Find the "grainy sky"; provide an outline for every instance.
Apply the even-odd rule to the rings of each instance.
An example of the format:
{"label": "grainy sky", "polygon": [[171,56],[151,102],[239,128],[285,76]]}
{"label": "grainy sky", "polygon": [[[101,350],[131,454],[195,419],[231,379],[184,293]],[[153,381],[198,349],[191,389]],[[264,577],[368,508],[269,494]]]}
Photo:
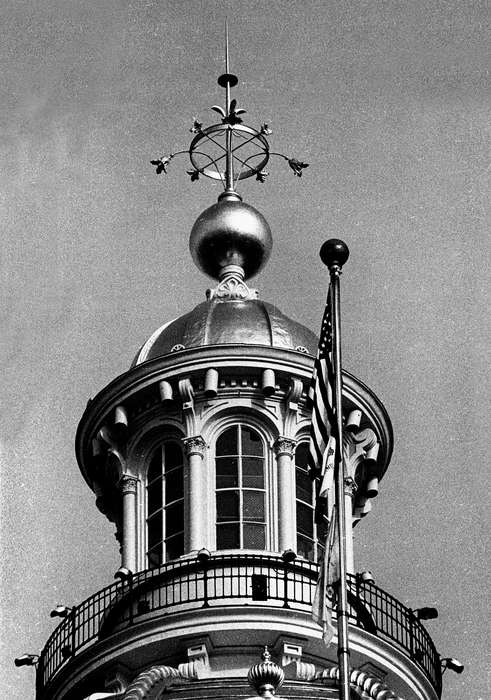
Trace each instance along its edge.
{"label": "grainy sky", "polygon": [[48,611],[57,603],[75,604],[111,582],[119,560],[112,527],[97,510],[77,467],[73,449],[75,430],[88,398],[128,367],[138,347],[157,326],[202,302],[209,281],[195,268],[188,253],[188,235],[195,218],[220,193],[212,181],[190,183],[185,160],[173,162],[168,177],[156,176],[149,159],[188,145],[192,118],[212,124],[210,107],[223,99],[215,78],[223,71],[223,19],[226,12],[230,22],[232,67],[240,79],[235,94],[251,125],[272,124],[271,147],[311,163],[302,180],[294,177],[282,160],[270,164],[267,183],[245,182],[241,193],[269,219],[275,246],[269,264],[253,282],[261,297],[318,331],[326,288],[326,272],[317,255],[322,241],[333,236],[345,238],[352,252],[342,279],[344,365],[380,395],[392,417],[396,439],[393,459],[372,514],[356,529],[356,566],[371,568],[379,584],[409,606],[437,605],[441,616],[427,625],[442,656],[456,656],[466,664],[465,674],[444,676],[444,700],[483,700],[490,696],[489,607],[488,401],[485,354],[489,344],[486,298],[489,248],[485,227],[489,174],[489,8],[481,1],[209,1],[1,0],[0,7],[1,106],[2,364],[1,456],[2,664],[3,695],[30,700],[35,696],[33,670],[13,668],[13,657],[25,651],[39,652],[53,627]]}

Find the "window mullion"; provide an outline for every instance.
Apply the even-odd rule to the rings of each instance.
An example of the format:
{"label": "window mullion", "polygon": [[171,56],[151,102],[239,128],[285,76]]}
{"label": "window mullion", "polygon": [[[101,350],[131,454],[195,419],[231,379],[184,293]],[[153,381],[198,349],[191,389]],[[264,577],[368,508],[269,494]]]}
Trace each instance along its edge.
{"label": "window mullion", "polygon": [[161,454],[162,476],[162,532],[161,534],[162,538],[161,549],[162,559],[164,562],[167,558],[167,555],[165,539],[166,535],[166,489],[165,456],[165,443],[161,445]]}
{"label": "window mullion", "polygon": [[244,548],[244,529],[243,522],[244,518],[243,505],[243,486],[242,463],[242,426],[238,424],[237,443],[238,474],[239,502],[239,536],[240,548]]}

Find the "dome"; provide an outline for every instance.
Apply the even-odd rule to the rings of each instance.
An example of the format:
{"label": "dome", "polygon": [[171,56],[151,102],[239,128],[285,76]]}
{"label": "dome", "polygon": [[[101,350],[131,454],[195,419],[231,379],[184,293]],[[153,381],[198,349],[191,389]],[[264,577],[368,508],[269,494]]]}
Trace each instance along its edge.
{"label": "dome", "polygon": [[255,345],[294,350],[314,355],[317,350],[318,339],[314,333],[302,325],[288,318],[275,306],[257,299],[242,300],[236,299],[226,301],[216,300],[206,301],[198,305],[190,312],[172,321],[165,324],[155,331],[142,347],[135,358],[133,366],[180,350],[212,345],[235,344]]}

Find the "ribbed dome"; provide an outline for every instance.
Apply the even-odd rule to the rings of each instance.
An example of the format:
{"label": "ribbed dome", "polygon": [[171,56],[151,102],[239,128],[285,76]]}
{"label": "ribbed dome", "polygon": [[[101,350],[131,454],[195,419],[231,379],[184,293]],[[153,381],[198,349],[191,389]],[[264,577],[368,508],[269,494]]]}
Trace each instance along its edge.
{"label": "ribbed dome", "polygon": [[133,365],[137,365],[145,361],[154,359],[175,351],[203,346],[229,344],[247,344],[295,350],[315,355],[318,341],[314,333],[302,325],[290,319],[278,310],[276,306],[256,299],[250,300],[237,299],[224,301],[214,299],[200,304],[187,314],[164,325],[155,331],[142,347],[135,358]]}

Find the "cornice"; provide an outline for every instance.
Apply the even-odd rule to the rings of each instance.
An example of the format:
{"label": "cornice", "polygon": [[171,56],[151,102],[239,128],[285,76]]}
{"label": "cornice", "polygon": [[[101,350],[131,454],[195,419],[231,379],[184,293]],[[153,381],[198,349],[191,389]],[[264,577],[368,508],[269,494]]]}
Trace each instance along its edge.
{"label": "cornice", "polygon": [[[310,381],[314,358],[302,352],[267,346],[235,345],[230,344],[202,347],[179,351],[138,365],[117,377],[89,401],[78,426],[75,442],[76,457],[83,476],[92,489],[92,483],[86,471],[85,464],[89,458],[91,441],[95,431],[106,418],[116,407],[135,395],[161,381],[185,377],[205,370],[212,366],[217,369],[262,369],[266,366],[286,375],[294,375],[306,382]],[[381,467],[380,478],[386,470],[392,453],[393,441],[392,427],[386,409],[374,393],[362,382],[349,372],[343,370],[343,399],[360,408],[364,415],[364,422],[375,430],[382,447],[379,457]]]}

